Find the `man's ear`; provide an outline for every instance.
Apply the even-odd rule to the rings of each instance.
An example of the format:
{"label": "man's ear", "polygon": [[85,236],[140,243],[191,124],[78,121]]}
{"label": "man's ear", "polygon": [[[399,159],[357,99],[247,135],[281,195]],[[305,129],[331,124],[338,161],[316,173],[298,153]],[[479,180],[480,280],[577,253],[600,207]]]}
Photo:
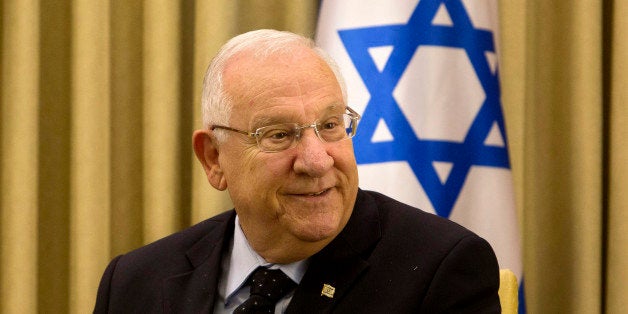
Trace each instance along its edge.
{"label": "man's ear", "polygon": [[221,191],[227,189],[227,183],[223,172],[219,162],[219,153],[217,141],[210,130],[196,130],[193,135],[193,147],[196,156],[201,163],[206,173],[207,178],[210,184],[215,188]]}

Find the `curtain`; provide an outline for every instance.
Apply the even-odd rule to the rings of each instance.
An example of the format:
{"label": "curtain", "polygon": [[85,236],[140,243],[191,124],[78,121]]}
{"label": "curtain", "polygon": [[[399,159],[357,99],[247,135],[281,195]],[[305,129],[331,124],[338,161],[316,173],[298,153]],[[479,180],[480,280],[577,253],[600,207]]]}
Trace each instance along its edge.
{"label": "curtain", "polygon": [[620,0],[530,1],[499,1],[501,28],[501,71],[503,99],[516,187],[517,201],[523,229],[525,288],[529,313],[623,313],[628,307],[628,196],[623,192],[628,182],[628,137],[626,95],[628,89],[627,48],[628,30],[627,26],[628,2]]}
{"label": "curtain", "polygon": [[[231,207],[227,194],[212,190],[192,154],[191,134],[200,124],[200,93],[203,73],[213,54],[229,37],[256,28],[277,28],[313,36],[319,1],[241,0],[174,1],[166,0],[2,0],[0,7],[0,82],[0,313],[86,313],[92,310],[100,277],[109,259],[186,227]],[[628,2],[619,0],[529,1],[500,1],[500,52],[502,93],[524,248],[524,270],[529,313],[563,312],[618,313],[628,308],[628,208],[628,115],[628,67]]]}

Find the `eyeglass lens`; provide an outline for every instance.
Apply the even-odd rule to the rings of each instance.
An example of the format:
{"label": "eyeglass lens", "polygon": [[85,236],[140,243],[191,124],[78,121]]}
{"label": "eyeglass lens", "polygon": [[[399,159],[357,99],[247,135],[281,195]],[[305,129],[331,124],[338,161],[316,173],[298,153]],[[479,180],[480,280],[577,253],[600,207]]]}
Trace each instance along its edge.
{"label": "eyeglass lens", "polygon": [[343,114],[329,117],[312,125],[301,126],[295,123],[287,123],[268,126],[260,128],[256,131],[259,147],[264,151],[279,151],[287,149],[293,146],[301,135],[304,129],[313,127],[319,139],[325,142],[334,142],[353,137],[355,134],[357,121],[354,116],[347,114]]}

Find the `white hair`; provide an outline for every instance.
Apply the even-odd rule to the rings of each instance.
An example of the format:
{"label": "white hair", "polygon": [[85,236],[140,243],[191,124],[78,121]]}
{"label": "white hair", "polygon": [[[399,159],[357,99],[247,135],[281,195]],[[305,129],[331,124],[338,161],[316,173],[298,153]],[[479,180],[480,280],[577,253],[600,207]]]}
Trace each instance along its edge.
{"label": "white hair", "polygon": [[[316,46],[312,39],[289,32],[267,29],[262,29],[244,33],[233,38],[223,45],[211,62],[204,77],[201,103],[202,107],[203,126],[207,128],[215,124],[228,126],[232,107],[231,99],[224,89],[223,74],[227,62],[236,55],[245,51],[250,51],[257,57],[263,58],[275,54],[290,53],[295,47],[307,47],[311,49],[328,64],[335,76],[341,88],[344,101],[347,102],[346,88],[344,80],[337,65],[328,53]],[[224,141],[224,132],[216,134],[218,141]]]}

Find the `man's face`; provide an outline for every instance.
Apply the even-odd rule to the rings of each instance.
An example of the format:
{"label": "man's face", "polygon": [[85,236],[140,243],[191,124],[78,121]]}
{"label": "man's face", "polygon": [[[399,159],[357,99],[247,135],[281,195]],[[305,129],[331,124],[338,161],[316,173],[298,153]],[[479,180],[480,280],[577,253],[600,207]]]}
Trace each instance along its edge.
{"label": "man's face", "polygon": [[[219,162],[243,229],[248,239],[259,252],[259,246],[285,243],[289,245],[300,242],[329,242],[344,228],[351,214],[357,193],[358,181],[357,167],[351,140],[328,143],[320,141],[311,127],[303,130],[302,136],[295,147],[279,152],[261,152],[254,139],[231,131],[226,141],[220,145]],[[274,124],[288,122],[307,124],[330,115],[345,113],[345,105],[339,85],[334,75],[325,62],[308,49],[300,49],[291,55],[272,56],[259,60],[247,54],[241,54],[230,61],[224,72],[224,80],[227,93],[234,100],[229,127],[255,132],[257,128]]]}

